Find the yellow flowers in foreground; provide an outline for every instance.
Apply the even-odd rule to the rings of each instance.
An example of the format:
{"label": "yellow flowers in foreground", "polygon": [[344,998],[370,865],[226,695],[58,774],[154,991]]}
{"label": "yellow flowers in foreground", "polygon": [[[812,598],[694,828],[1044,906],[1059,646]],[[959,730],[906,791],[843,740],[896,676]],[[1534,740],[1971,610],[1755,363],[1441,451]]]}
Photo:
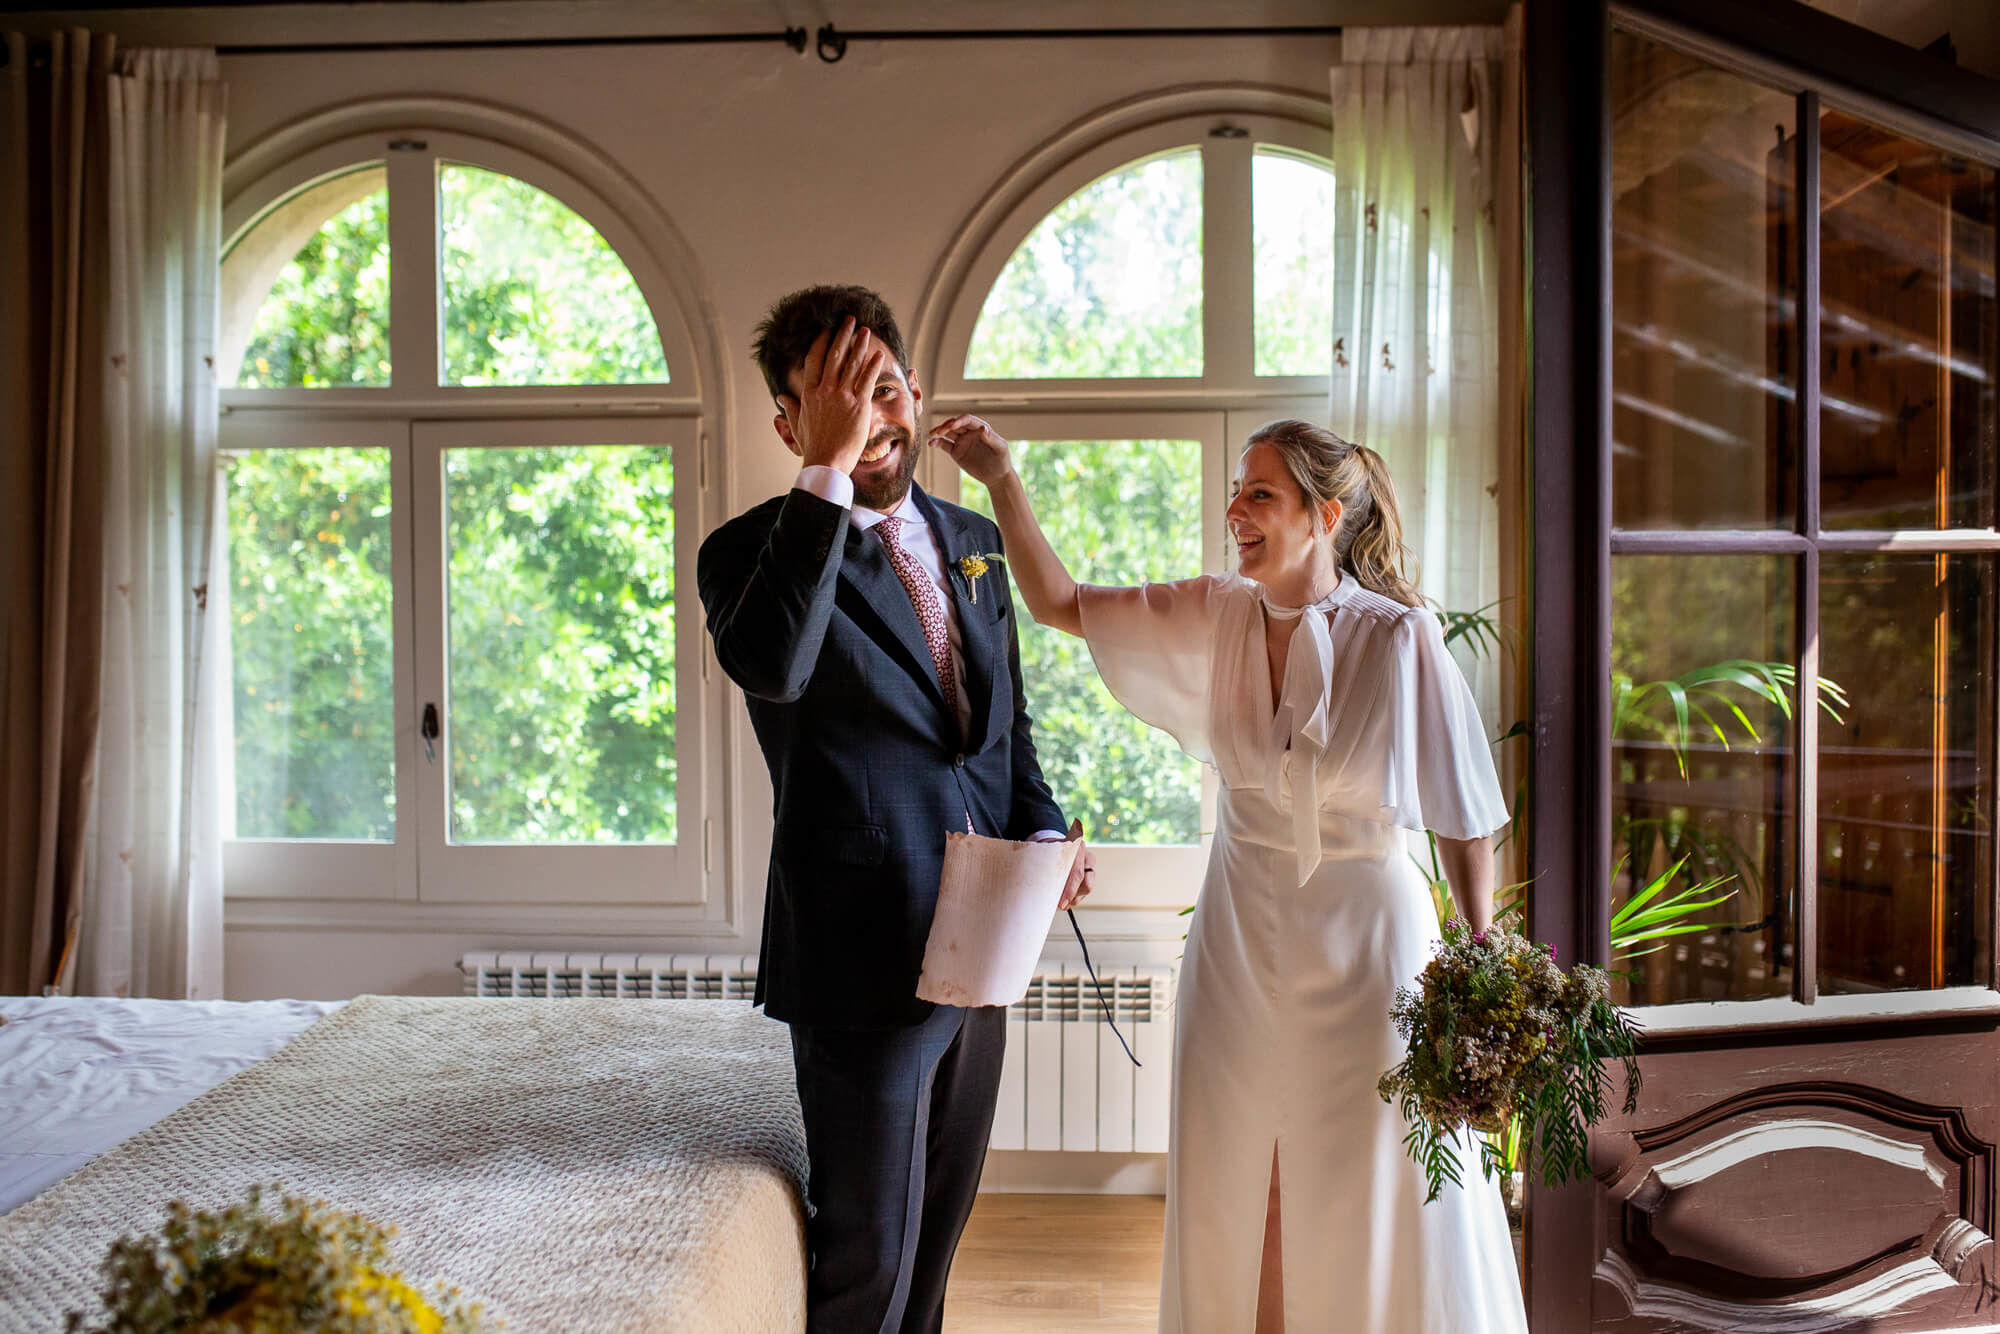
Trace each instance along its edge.
{"label": "yellow flowers in foreground", "polygon": [[283,1194],[272,1211],[264,1203],[280,1189],[252,1185],[244,1202],[216,1212],[192,1210],[179,1199],[167,1205],[167,1221],[157,1234],[119,1239],[104,1261],[106,1319],[90,1325],[81,1313],[70,1313],[67,1328],[73,1334],[167,1334],[170,1330],[217,1334],[469,1334],[482,1328],[479,1307],[456,1304],[457,1290],[444,1287],[430,1300],[389,1268],[388,1244],[395,1231],[359,1214],[335,1210],[326,1203]]}

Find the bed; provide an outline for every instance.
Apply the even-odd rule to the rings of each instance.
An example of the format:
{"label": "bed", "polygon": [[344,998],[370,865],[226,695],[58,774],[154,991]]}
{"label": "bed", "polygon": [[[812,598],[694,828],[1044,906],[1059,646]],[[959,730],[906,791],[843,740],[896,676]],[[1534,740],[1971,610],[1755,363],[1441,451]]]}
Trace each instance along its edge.
{"label": "bed", "polygon": [[206,1207],[237,1201],[251,1182],[274,1182],[399,1227],[393,1261],[419,1287],[449,1281],[514,1331],[772,1331],[802,1328],[806,1274],[801,1197],[806,1157],[783,1028],[738,1002],[363,997],[349,1003],[0,1000],[0,1221],[0,1333],[59,1330],[66,1310],[97,1311],[98,1263],[118,1235],[156,1229],[170,1198]]}

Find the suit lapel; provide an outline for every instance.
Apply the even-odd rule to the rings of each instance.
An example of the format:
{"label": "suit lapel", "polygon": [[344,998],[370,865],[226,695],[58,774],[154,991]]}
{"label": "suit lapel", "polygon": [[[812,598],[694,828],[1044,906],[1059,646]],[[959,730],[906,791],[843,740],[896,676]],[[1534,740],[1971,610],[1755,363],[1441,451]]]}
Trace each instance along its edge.
{"label": "suit lapel", "polygon": [[930,651],[908,593],[890,563],[880,538],[858,525],[850,523],[839,577],[858,595],[848,601],[849,612],[859,620],[872,620],[876,628],[872,636],[903,663],[926,687],[941,711],[944,703]]}
{"label": "suit lapel", "polygon": [[[988,741],[995,675],[995,652],[998,640],[991,620],[992,605],[976,605],[969,600],[969,582],[958,564],[967,555],[979,555],[977,535],[968,529],[956,512],[939,507],[921,488],[912,486],[917,505],[929,523],[938,544],[960,634],[963,673],[969,708],[968,754],[980,752]],[[993,580],[1007,577],[996,563],[982,579],[988,597],[997,596],[991,592]]]}

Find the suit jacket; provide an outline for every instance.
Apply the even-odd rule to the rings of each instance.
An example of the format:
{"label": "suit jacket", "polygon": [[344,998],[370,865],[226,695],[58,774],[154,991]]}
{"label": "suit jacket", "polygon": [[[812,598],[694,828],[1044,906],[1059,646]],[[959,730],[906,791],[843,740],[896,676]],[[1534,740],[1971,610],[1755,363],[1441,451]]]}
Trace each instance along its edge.
{"label": "suit jacket", "polygon": [[776,811],[755,999],[776,1019],[811,1025],[890,1028],[922,1022],[932,1011],[914,995],[935,905],[947,832],[971,827],[982,835],[1018,839],[1065,824],[1039,770],[1020,682],[1018,644],[1008,579],[997,563],[980,579],[976,604],[957,562],[962,556],[1000,551],[999,531],[988,519],[913,490],[941,550],[961,637],[969,735],[947,709],[915,611],[880,542],[852,524],[848,510],[796,488],[722,525],[701,545],[698,586],[720,665],[746,693],[751,721],[771,774]]}

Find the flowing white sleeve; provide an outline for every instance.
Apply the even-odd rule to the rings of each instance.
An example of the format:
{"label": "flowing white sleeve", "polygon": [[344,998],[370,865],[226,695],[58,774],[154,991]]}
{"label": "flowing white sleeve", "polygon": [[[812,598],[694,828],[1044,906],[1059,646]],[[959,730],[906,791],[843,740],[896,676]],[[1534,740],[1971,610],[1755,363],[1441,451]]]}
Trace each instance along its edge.
{"label": "flowing white sleeve", "polygon": [[1224,578],[1212,575],[1183,581],[1122,587],[1079,585],[1078,604],[1084,634],[1100,677],[1120,703],[1143,721],[1169,732],[1187,753],[1206,763],[1214,763],[1209,731],[1212,652]]}
{"label": "flowing white sleeve", "polygon": [[1510,818],[1495,768],[1490,741],[1468,682],[1445,646],[1438,618],[1426,608],[1414,608],[1398,621],[1390,638],[1395,661],[1390,664],[1381,704],[1387,714],[1389,741],[1384,771],[1382,805],[1392,823],[1454,839],[1474,839],[1504,828]]}

